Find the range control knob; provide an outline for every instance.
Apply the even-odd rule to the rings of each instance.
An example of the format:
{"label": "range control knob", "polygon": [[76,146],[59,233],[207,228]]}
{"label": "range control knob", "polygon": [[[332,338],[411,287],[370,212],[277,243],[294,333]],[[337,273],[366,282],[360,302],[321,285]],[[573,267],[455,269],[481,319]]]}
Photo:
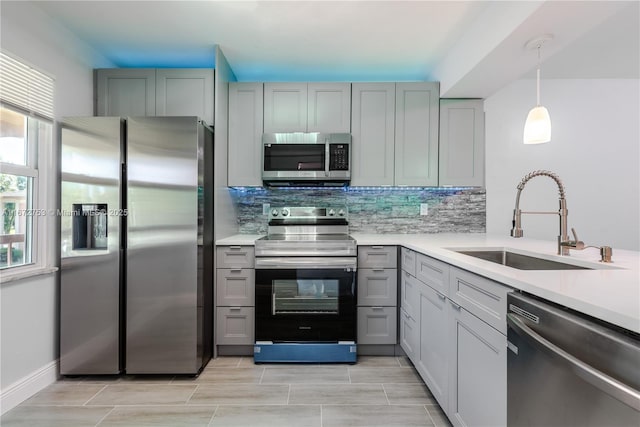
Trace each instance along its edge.
{"label": "range control knob", "polygon": [[277,209],[272,209],[271,214],[274,217],[278,216],[279,213]]}
{"label": "range control knob", "polygon": [[334,209],[330,209],[328,212],[328,215],[331,216],[335,216],[335,212],[336,213]]}
{"label": "range control knob", "polygon": [[288,216],[290,212],[289,213],[289,209],[285,208],[283,208],[281,212],[282,216],[284,217]]}
{"label": "range control knob", "polygon": [[340,209],[338,212],[338,215],[342,217],[343,216],[345,216],[345,212],[344,209]]}

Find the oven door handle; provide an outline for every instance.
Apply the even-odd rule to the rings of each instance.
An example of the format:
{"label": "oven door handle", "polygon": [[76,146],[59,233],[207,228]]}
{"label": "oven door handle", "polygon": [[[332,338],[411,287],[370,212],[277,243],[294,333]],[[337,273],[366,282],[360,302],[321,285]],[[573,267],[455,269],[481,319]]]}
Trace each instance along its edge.
{"label": "oven door handle", "polygon": [[348,269],[356,272],[357,262],[357,257],[255,257],[255,268],[258,269]]}

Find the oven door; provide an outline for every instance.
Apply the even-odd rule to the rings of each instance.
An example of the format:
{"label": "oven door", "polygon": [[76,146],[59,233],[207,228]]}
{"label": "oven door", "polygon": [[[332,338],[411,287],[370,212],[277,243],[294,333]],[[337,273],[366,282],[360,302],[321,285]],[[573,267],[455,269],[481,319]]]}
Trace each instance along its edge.
{"label": "oven door", "polygon": [[256,258],[256,291],[255,312],[256,316],[255,333],[256,341],[289,342],[321,342],[356,341],[356,257],[278,257],[276,258]]}

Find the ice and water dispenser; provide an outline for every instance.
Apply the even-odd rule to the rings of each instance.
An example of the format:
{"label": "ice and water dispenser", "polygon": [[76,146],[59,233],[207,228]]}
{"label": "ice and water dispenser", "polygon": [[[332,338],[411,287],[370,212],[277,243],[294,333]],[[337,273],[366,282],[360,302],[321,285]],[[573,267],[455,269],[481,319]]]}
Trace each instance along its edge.
{"label": "ice and water dispenser", "polygon": [[73,204],[72,222],[73,234],[73,250],[94,249],[107,249],[108,245],[108,237],[107,204]]}

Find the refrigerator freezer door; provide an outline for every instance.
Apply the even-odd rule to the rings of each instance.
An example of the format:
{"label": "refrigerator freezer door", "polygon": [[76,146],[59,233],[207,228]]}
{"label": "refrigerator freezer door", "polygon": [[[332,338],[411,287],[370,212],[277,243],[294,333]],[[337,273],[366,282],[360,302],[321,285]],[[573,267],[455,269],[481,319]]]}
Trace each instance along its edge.
{"label": "refrigerator freezer door", "polygon": [[61,246],[60,346],[60,371],[62,375],[103,374],[117,374],[121,369],[119,360],[120,298],[120,272],[121,168],[121,143],[122,119],[113,117],[83,117],[64,119],[61,124],[61,206],[60,210]]}
{"label": "refrigerator freezer door", "polygon": [[127,254],[126,295],[126,372],[132,374],[174,373],[196,374],[202,365],[198,357],[198,277],[198,123],[195,117],[142,117],[127,119]]}

